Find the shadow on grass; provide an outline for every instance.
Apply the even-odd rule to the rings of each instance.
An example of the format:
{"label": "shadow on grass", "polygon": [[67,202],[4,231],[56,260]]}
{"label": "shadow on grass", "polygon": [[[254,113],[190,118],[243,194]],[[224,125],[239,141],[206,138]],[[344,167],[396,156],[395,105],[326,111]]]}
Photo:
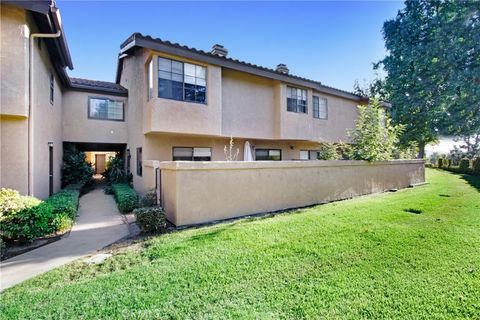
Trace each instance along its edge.
{"label": "shadow on grass", "polygon": [[480,176],[476,176],[464,174],[460,176],[466,181],[480,193]]}

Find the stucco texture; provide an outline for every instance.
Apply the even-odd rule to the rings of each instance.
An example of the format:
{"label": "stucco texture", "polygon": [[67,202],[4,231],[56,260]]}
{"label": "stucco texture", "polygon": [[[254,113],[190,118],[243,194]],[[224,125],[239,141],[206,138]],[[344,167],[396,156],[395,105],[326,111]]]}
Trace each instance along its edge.
{"label": "stucco texture", "polygon": [[161,190],[162,204],[165,208],[168,220],[178,226],[204,223],[252,214],[300,207],[395,189],[399,189],[425,182],[424,160],[397,160],[371,163],[360,161],[320,161],[252,162],[222,162],[218,163],[198,162],[161,162]]}

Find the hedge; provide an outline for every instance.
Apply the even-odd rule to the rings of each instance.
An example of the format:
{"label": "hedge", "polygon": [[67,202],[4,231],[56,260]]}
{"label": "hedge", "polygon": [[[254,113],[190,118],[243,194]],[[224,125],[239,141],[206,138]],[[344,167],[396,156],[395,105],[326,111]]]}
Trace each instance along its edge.
{"label": "hedge", "polygon": [[460,160],[459,166],[452,166],[446,167],[445,164],[445,158],[443,161],[443,166],[441,166],[442,162],[440,160],[442,159],[439,159],[438,168],[448,171],[460,174],[466,174],[480,176],[480,157],[478,157],[472,161],[465,159]]}
{"label": "hedge", "polygon": [[69,229],[73,224],[77,211],[80,191],[78,186],[73,186],[64,189],[44,201],[39,200],[33,197],[23,196],[19,194],[16,190],[2,188],[0,191],[0,234],[1,238],[7,241],[11,241],[18,240],[22,242],[29,242],[40,237]]}
{"label": "hedge", "polygon": [[112,187],[113,194],[119,210],[124,213],[132,212],[138,205],[138,196],[135,190],[127,184],[113,184]]}

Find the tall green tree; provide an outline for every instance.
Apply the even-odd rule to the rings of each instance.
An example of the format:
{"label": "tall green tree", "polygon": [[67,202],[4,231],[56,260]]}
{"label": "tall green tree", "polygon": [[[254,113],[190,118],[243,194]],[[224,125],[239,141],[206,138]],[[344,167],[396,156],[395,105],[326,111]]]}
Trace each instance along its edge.
{"label": "tall green tree", "polygon": [[388,97],[393,106],[391,114],[394,122],[407,125],[401,137],[401,143],[407,144],[414,140],[419,146],[419,157],[423,157],[425,145],[436,140],[441,133],[459,135],[471,135],[480,130],[480,1],[447,0],[443,1],[429,0],[406,0],[404,9],[398,12],[396,18],[385,22],[383,28],[383,34],[388,55],[376,65],[376,69],[382,66],[387,73],[385,81],[385,89],[388,93]]}

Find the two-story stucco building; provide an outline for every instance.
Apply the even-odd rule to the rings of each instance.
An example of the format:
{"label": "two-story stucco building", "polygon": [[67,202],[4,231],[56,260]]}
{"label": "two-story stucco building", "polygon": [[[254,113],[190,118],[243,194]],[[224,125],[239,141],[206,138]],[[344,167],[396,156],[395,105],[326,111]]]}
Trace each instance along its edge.
{"label": "two-story stucco building", "polygon": [[135,33],[121,44],[115,83],[72,78],[67,75],[66,68],[73,68],[58,9],[52,1],[3,1],[1,7],[1,186],[17,189],[22,193],[44,198],[60,188],[60,182],[63,142],[75,143],[81,151],[119,151],[125,156],[127,168],[133,175],[134,186],[141,194],[146,188],[143,176],[143,163],[147,160],[176,160],[209,161],[225,160],[224,149],[232,136],[239,151],[238,161],[243,159],[245,141],[249,142],[255,160],[313,160],[321,143],[348,141],[347,130],[353,128],[357,113],[357,105],[368,102],[363,98],[348,92],[326,86],[319,82],[291,75],[286,65],[280,64],[274,70],[230,58],[224,46],[215,45],[209,53]]}

